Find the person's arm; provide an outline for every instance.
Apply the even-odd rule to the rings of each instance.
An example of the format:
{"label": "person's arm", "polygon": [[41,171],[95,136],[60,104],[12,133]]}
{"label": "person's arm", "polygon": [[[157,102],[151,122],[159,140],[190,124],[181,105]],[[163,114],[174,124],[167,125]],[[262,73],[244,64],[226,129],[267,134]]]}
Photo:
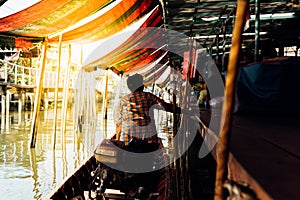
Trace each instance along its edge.
{"label": "person's arm", "polygon": [[116,123],[115,121],[116,127],[115,134],[116,138],[114,139],[119,140],[120,140],[122,125],[122,107],[121,100],[118,106],[118,109],[116,117]]}
{"label": "person's arm", "polygon": [[156,100],[158,103],[158,105],[162,106],[166,111],[179,114],[181,113],[181,108],[176,105],[169,103],[165,102],[163,99],[159,99],[161,98],[154,96],[158,99]]}
{"label": "person's arm", "polygon": [[120,140],[121,132],[121,123],[116,123],[116,140]]}
{"label": "person's arm", "polygon": [[166,111],[179,114],[181,113],[181,108],[176,105],[169,103],[163,101],[161,104],[161,106],[165,108]]}

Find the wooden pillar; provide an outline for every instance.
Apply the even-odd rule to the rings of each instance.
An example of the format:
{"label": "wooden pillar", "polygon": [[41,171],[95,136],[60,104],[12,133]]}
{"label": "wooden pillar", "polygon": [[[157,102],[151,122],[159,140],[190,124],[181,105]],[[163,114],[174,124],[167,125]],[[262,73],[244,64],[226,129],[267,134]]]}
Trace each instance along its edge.
{"label": "wooden pillar", "polygon": [[107,114],[108,98],[108,75],[109,71],[108,71],[109,69],[106,70],[105,79],[105,87],[103,106],[104,104],[103,109],[103,118],[106,119],[107,119]]}
{"label": "wooden pillar", "polygon": [[6,97],[3,93],[1,96],[1,129],[3,130],[5,127],[5,113],[6,105],[5,107],[6,101]]}
{"label": "wooden pillar", "polygon": [[242,37],[243,30],[245,22],[245,17],[248,7],[248,0],[238,0],[237,9],[237,13],[234,28],[233,30],[232,45],[230,52],[229,59],[227,75],[225,85],[225,93],[222,111],[221,127],[220,132],[220,137],[218,141],[216,150],[217,158],[217,166],[215,188],[215,193],[214,200],[224,200],[224,194],[223,187],[224,183],[227,178],[228,168],[227,164],[229,155],[229,143],[231,127],[232,117],[232,113],[234,105],[235,87],[238,69],[239,57],[241,47]]}
{"label": "wooden pillar", "polygon": [[30,146],[31,148],[35,148],[37,132],[38,128],[38,119],[40,108],[41,102],[41,98],[43,85],[43,81],[45,69],[46,61],[46,55],[48,44],[48,39],[46,38],[43,44],[42,54],[42,58],[41,62],[40,67],[39,79],[37,83],[37,88],[35,98],[34,109],[32,121],[31,132],[32,136],[31,140],[31,144]]}
{"label": "wooden pillar", "polygon": [[70,69],[70,65],[71,49],[69,44],[68,49],[68,61],[67,68],[65,72],[65,76],[63,92],[63,97],[62,102],[63,100],[62,109],[62,125],[61,127],[62,133],[66,133],[65,132],[67,117],[67,113],[68,101],[69,87]]}
{"label": "wooden pillar", "polygon": [[11,80],[8,80],[8,62],[6,61],[4,65],[5,73],[4,78],[5,76],[5,83],[9,83],[7,82]]}
{"label": "wooden pillar", "polygon": [[6,109],[6,121],[5,119],[6,123],[6,130],[9,130],[10,121],[9,118],[10,108],[10,104],[11,94],[9,90],[7,90],[6,99],[6,107],[5,105]]}
{"label": "wooden pillar", "polygon": [[22,119],[22,114],[23,100],[23,95],[26,95],[22,93],[24,92],[22,91],[23,90],[19,91],[18,96],[18,125],[21,125]]}
{"label": "wooden pillar", "polygon": [[[77,133],[78,127],[81,127],[81,119],[82,119],[80,111],[80,106],[75,104],[76,105],[75,108],[75,112],[73,116],[73,127],[74,133]],[[81,44],[80,46],[80,57],[79,62],[80,66],[82,65],[83,57],[83,48]],[[74,88],[73,93],[74,91],[75,98],[79,98],[81,98],[80,94],[79,97],[78,96],[77,94],[80,92],[80,88]],[[82,75],[80,75],[81,72],[82,74],[82,71],[80,71],[79,76],[77,76],[77,82],[81,81],[80,82],[81,84],[82,77],[81,79]],[[78,102],[79,99],[77,99]]]}
{"label": "wooden pillar", "polygon": [[56,71],[56,81],[55,86],[54,103],[54,116],[53,133],[53,149],[55,149],[56,141],[56,137],[57,119],[57,110],[58,98],[58,94],[60,78],[61,60],[61,55],[62,39],[62,35],[60,35],[59,38],[58,56],[58,63]]}
{"label": "wooden pillar", "polygon": [[49,89],[44,89],[44,94],[43,92],[44,96],[44,109],[47,110],[49,106],[49,101],[48,97]]}

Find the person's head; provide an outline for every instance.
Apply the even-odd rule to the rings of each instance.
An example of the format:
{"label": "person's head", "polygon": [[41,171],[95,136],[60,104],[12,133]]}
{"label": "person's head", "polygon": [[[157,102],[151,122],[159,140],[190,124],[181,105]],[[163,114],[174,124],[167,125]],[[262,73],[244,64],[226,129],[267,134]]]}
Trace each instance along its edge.
{"label": "person's head", "polygon": [[144,89],[143,78],[140,74],[135,74],[133,75],[128,77],[127,82],[127,84],[128,88],[132,91],[130,92],[138,91],[142,91]]}

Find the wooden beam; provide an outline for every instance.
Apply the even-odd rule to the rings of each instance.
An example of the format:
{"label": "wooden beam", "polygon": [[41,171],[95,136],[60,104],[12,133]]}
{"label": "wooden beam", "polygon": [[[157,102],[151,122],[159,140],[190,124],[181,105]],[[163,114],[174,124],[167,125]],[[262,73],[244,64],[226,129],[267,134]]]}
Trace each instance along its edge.
{"label": "wooden beam", "polygon": [[32,123],[31,130],[32,137],[31,139],[31,143],[30,147],[33,148],[35,148],[37,134],[38,126],[38,119],[40,108],[41,102],[41,98],[43,86],[43,81],[45,69],[46,61],[46,54],[48,46],[48,39],[46,38],[43,44],[42,55],[42,57],[40,69],[39,79],[37,83],[37,89],[35,97],[34,110]]}
{"label": "wooden beam", "polygon": [[248,0],[238,0],[235,24],[234,27],[232,41],[232,46],[230,52],[229,59],[227,76],[225,84],[225,93],[222,111],[221,128],[220,133],[220,137],[217,144],[217,166],[215,186],[215,193],[214,200],[221,200],[225,199],[224,196],[223,187],[224,183],[227,178],[228,168],[227,166],[229,154],[229,141],[231,129],[232,117],[232,113],[234,105],[235,89],[235,85],[237,76],[239,59],[240,49],[241,49],[242,35],[244,27],[245,22],[245,18],[249,4]]}
{"label": "wooden beam", "polygon": [[55,86],[54,103],[54,116],[53,133],[53,149],[55,149],[56,141],[56,137],[57,119],[57,113],[58,95],[58,91],[60,79],[61,60],[61,56],[62,40],[62,35],[60,35],[59,38],[58,56],[58,65],[56,71],[56,82]]}
{"label": "wooden beam", "polygon": [[70,71],[71,65],[70,67],[71,57],[71,47],[69,44],[68,49],[68,63],[67,68],[65,74],[64,86],[63,91],[63,95],[62,116],[62,123],[61,129],[63,134],[64,134],[66,129],[67,113],[68,103],[69,85]]}

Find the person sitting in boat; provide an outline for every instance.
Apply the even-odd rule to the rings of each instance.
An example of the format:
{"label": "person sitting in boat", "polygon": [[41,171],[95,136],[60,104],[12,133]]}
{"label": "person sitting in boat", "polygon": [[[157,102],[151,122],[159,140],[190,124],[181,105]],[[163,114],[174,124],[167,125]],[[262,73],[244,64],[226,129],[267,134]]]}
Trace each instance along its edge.
{"label": "person sitting in boat", "polygon": [[146,141],[148,143],[158,143],[158,139],[156,129],[154,118],[154,108],[162,107],[162,108],[169,112],[175,112],[180,114],[181,110],[179,107],[175,106],[175,110],[173,107],[173,104],[168,103],[153,94],[149,92],[145,92],[144,89],[143,77],[139,74],[135,74],[128,77],[127,81],[127,85],[131,92],[130,94],[126,95],[120,100],[119,105],[118,111],[116,119],[116,139],[122,141],[127,145],[134,139]]}

